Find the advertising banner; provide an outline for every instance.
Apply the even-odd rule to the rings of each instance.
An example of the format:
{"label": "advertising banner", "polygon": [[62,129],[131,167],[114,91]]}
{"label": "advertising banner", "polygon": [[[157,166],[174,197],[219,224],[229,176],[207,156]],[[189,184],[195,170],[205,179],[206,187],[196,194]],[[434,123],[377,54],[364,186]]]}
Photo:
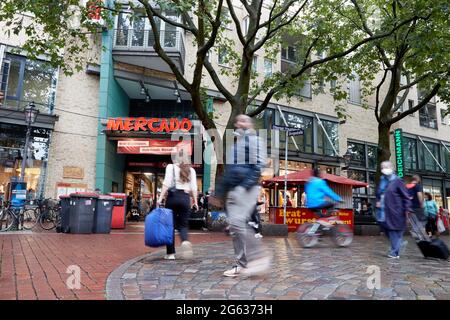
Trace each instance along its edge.
{"label": "advertising banner", "polygon": [[[306,223],[312,223],[316,221],[316,217],[312,210],[305,208],[291,208],[287,207],[286,210],[286,223],[288,227],[289,232],[295,232],[298,228],[299,225]],[[338,213],[341,221],[349,226],[353,230],[353,209],[339,209]],[[284,218],[284,212],[282,207],[278,208],[270,208],[270,214],[273,218],[273,214],[275,214],[275,224],[283,224]]]}
{"label": "advertising banner", "polygon": [[124,139],[118,141],[117,148],[117,154],[146,154],[165,155],[169,155],[173,152],[179,151],[181,148],[185,151],[187,155],[191,155],[192,151],[191,142],[187,141],[173,141],[169,140],[147,139]]}

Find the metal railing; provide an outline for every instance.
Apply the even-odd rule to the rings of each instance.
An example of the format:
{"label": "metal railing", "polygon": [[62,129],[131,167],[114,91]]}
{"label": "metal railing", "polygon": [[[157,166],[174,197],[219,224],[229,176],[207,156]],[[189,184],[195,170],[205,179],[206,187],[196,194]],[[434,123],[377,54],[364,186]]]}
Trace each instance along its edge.
{"label": "metal railing", "polygon": [[[154,51],[155,36],[152,30],[134,29],[115,29],[114,36],[114,49],[141,50],[145,50]],[[169,51],[178,51],[184,60],[185,54],[185,49],[183,37],[181,31],[159,31],[159,38],[162,48]]]}

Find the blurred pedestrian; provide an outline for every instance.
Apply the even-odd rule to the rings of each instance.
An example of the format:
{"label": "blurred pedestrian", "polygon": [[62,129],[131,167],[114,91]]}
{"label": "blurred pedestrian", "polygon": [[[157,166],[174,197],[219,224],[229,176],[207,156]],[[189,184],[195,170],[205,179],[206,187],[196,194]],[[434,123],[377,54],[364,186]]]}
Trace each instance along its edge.
{"label": "blurred pedestrian", "polygon": [[[248,224],[252,214],[255,210],[259,192],[259,187],[258,185],[262,170],[266,165],[265,144],[261,138],[256,135],[251,118],[245,115],[238,115],[235,119],[235,133],[236,138],[232,147],[228,150],[227,157],[227,166],[225,170],[224,179],[225,204],[236,258],[236,264],[230,269],[224,272],[224,276],[233,277],[237,276],[241,273],[251,275],[267,271],[270,267],[271,259],[265,251],[260,240],[254,238],[254,232]],[[232,164],[230,159],[233,159]]]}
{"label": "blurred pedestrian", "polygon": [[426,232],[431,236],[438,236],[439,234],[437,227],[437,221],[438,207],[431,194],[427,192],[426,194],[425,192],[425,214],[427,217]]}
{"label": "blurred pedestrian", "polygon": [[391,246],[388,258],[400,259],[399,253],[406,245],[408,241],[403,241],[403,235],[407,225],[407,215],[411,213],[411,202],[409,194],[402,180],[400,179],[394,174],[393,165],[390,161],[383,161],[381,164],[381,170],[382,176],[378,187],[376,196],[377,200],[377,219],[380,224],[380,228],[388,238],[390,240]]}
{"label": "blurred pedestrian", "polygon": [[[174,155],[171,155],[174,160],[174,164],[168,164],[166,168],[164,181],[160,196],[158,200],[158,206],[165,200],[165,207],[173,211],[174,230],[178,228],[181,239],[181,254],[183,258],[190,259],[193,255],[192,244],[188,240],[188,220],[190,215],[191,205],[191,196],[193,201],[195,209],[198,210],[197,193],[197,180],[195,171],[190,164],[190,158],[181,151],[176,160]],[[174,237],[174,243],[166,246],[166,255],[164,258],[168,260],[175,260],[175,235]]]}
{"label": "blurred pedestrian", "polygon": [[421,184],[421,179],[419,175],[414,175],[410,183],[406,185],[409,194],[411,198],[411,207],[418,220],[422,223],[424,229],[427,223],[427,218],[424,211],[424,207],[423,188]]}

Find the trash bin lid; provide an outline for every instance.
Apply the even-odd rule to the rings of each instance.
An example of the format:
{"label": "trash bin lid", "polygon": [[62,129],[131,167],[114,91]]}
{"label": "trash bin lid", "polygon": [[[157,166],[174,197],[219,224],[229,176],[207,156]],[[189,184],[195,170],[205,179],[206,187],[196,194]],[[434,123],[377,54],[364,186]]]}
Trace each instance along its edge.
{"label": "trash bin lid", "polygon": [[100,200],[107,200],[114,201],[117,199],[111,196],[105,195],[101,195],[97,198]]}
{"label": "trash bin lid", "polygon": [[62,199],[69,199],[70,197],[70,195],[60,195],[59,198]]}
{"label": "trash bin lid", "polygon": [[75,192],[70,194],[70,197],[87,198],[97,198],[100,196],[96,193],[92,192]]}

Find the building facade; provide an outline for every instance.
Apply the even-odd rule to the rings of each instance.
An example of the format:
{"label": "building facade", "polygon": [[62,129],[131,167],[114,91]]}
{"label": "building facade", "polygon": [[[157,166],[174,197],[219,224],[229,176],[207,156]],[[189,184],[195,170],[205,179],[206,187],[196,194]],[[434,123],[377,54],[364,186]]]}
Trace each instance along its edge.
{"label": "building facade", "polygon": [[[86,53],[89,63],[84,70],[70,77],[45,66],[45,57],[40,61],[28,61],[25,55],[12,54],[12,48],[19,47],[23,38],[0,35],[1,89],[5,94],[0,111],[0,188],[5,189],[10,178],[20,173],[20,154],[24,148],[24,132],[23,107],[33,100],[41,110],[33,129],[33,154],[26,170],[26,180],[32,189],[45,196],[53,198],[74,191],[99,189],[103,192],[131,192],[136,196],[154,201],[161,186],[165,167],[170,160],[171,141],[170,132],[181,127],[185,129],[185,137],[195,141],[186,151],[191,153],[196,147],[215,158],[201,136],[201,127],[192,109],[190,96],[176,80],[170,69],[153,50],[154,37],[146,17],[131,20],[129,14],[121,13],[115,18],[114,28],[92,36],[92,50]],[[374,113],[375,96],[368,97],[369,108],[363,108],[360,84],[357,78],[345,82],[349,91],[349,98],[346,104],[348,118],[344,123],[336,116],[333,99],[330,90],[336,83],[324,83],[319,93],[314,93],[308,81],[298,89],[298,96],[291,99],[273,100],[267,109],[255,118],[256,128],[271,130],[273,124],[303,128],[305,135],[289,138],[287,160],[284,155],[285,139],[283,133],[273,134],[275,142],[269,144],[279,150],[279,158],[271,160],[269,175],[284,175],[286,162],[290,172],[318,166],[327,172],[369,183],[369,188],[354,189],[354,209],[358,215],[366,204],[375,202],[375,178],[378,134]],[[450,118],[443,118],[443,110],[447,108],[436,99],[420,112],[401,120],[392,129],[402,129],[402,160],[406,177],[416,173],[422,176],[425,191],[432,193],[438,204],[450,208]],[[160,41],[168,54],[187,77],[191,78],[195,52],[191,36],[163,21],[158,21]],[[264,49],[258,51],[253,65],[257,82],[277,71],[286,72],[296,61],[293,46],[281,48],[275,60],[266,58]],[[219,131],[224,129],[230,113],[230,107],[217,89],[209,76],[205,74],[204,83],[209,96],[207,104],[208,111],[213,112]],[[213,161],[196,166],[199,190],[207,191],[214,188],[215,166]],[[210,62],[217,70],[229,68],[220,49],[215,47],[209,55]],[[419,91],[412,89],[402,108],[408,108],[420,99]],[[236,2],[235,10],[244,28],[246,19],[242,5]],[[302,205],[301,192],[292,190],[291,197],[297,205]],[[235,83],[231,77],[220,75],[225,85],[232,90]],[[342,156],[351,151],[352,158],[348,167],[344,168]],[[394,133],[392,139],[392,161],[397,163]],[[235,26],[231,24],[227,27],[230,38],[236,37]],[[180,19],[176,12],[166,11],[165,15],[175,20]]]}

